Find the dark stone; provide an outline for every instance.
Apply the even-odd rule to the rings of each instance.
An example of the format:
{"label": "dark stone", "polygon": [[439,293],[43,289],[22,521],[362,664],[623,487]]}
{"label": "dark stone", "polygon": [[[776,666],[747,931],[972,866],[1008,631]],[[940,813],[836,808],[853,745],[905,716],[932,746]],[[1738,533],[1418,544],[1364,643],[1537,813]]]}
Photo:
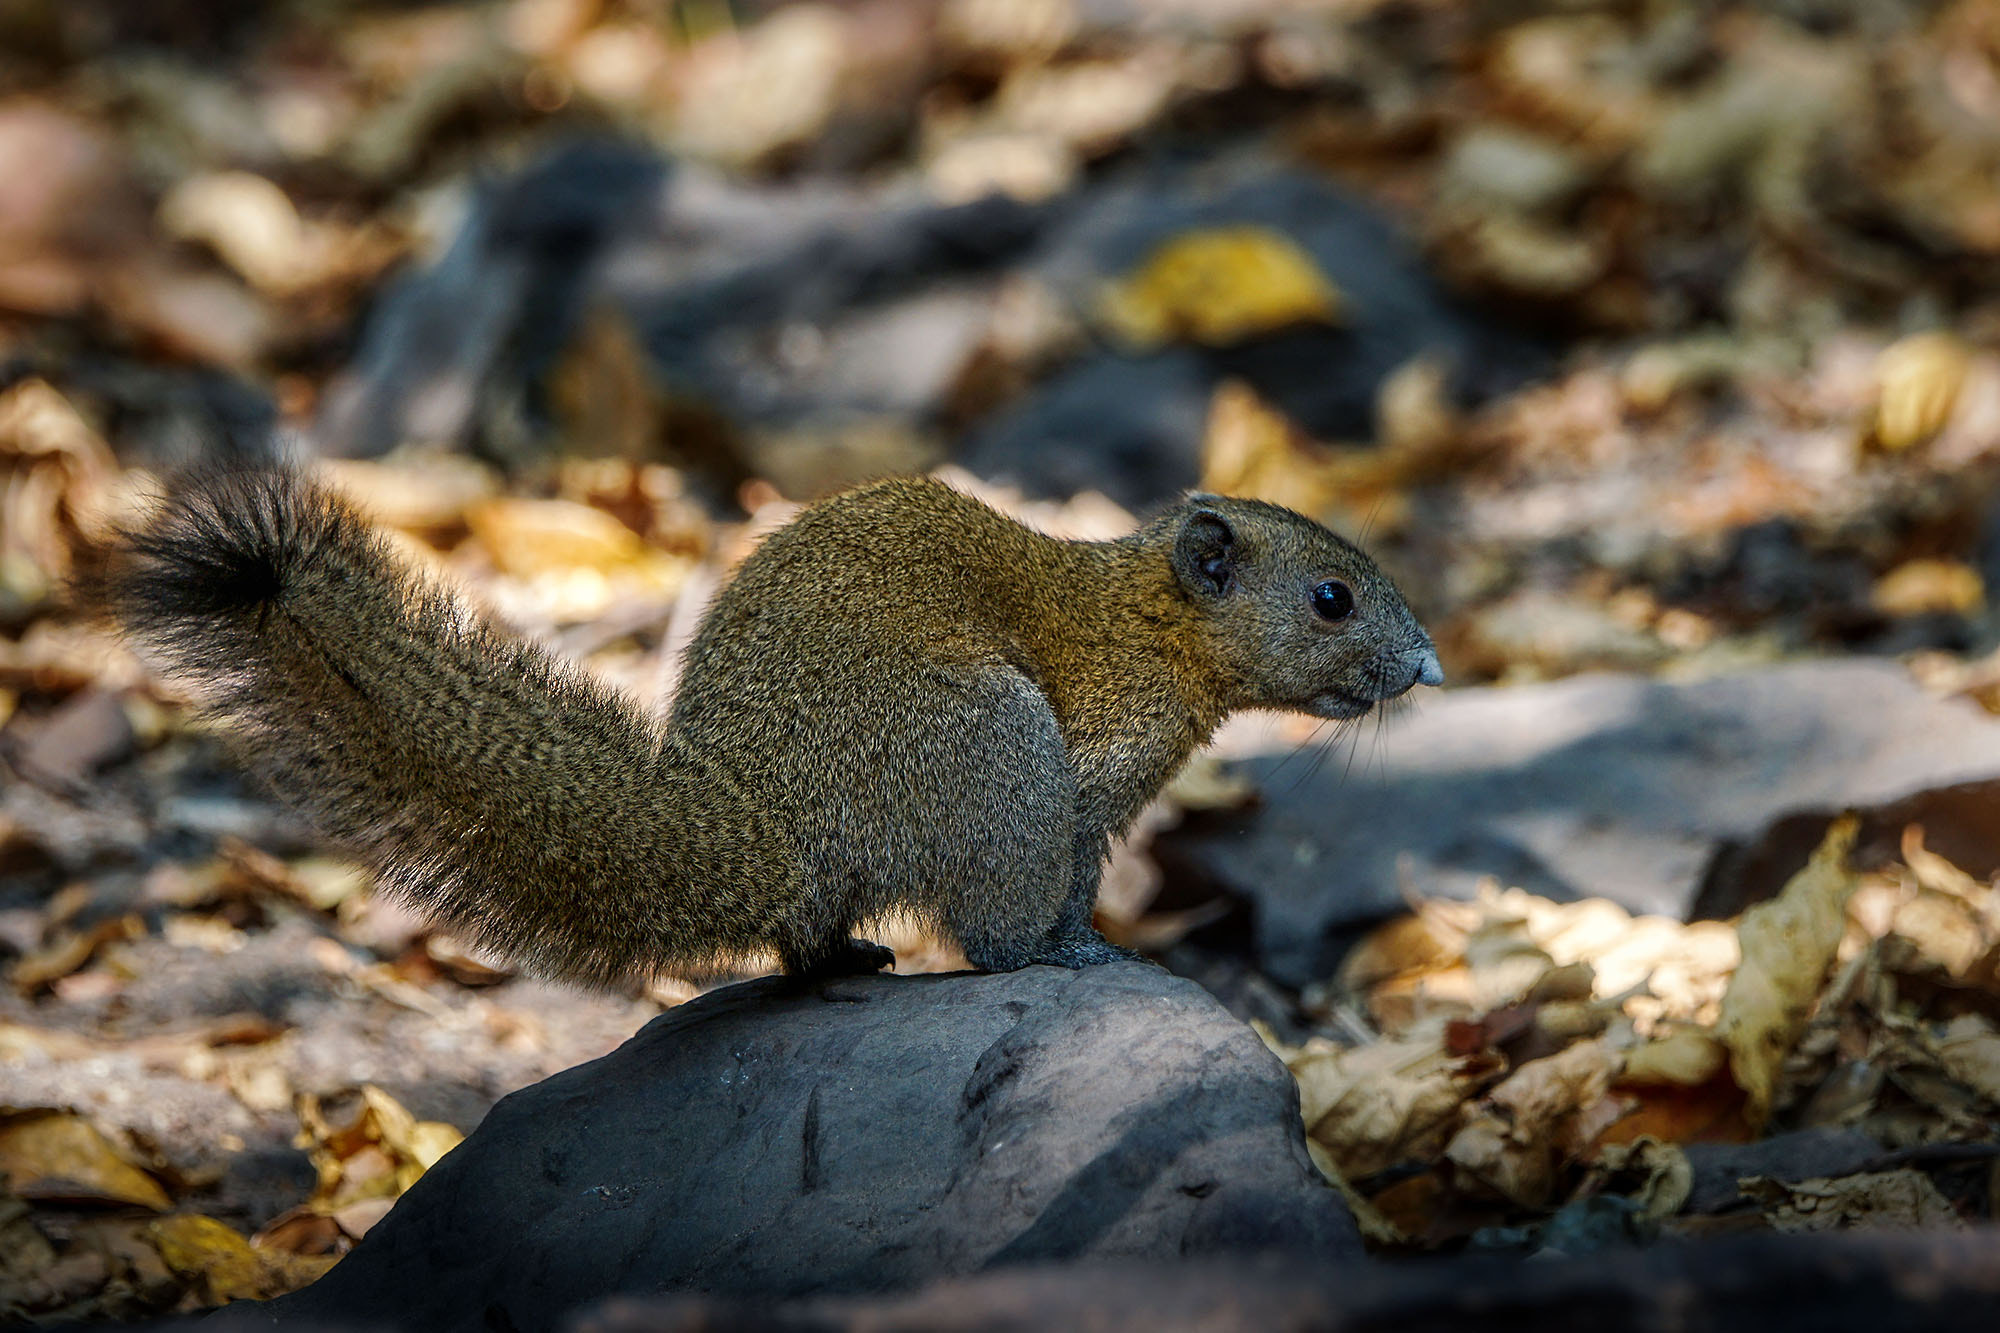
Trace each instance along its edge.
{"label": "dark stone", "polygon": [[1686,916],[1721,859],[1786,815],[1866,807],[1961,783],[2000,778],[2000,722],[1967,701],[1933,699],[1892,662],[1833,661],[1788,665],[1690,683],[1594,674],[1533,687],[1469,689],[1432,698],[1378,739],[1359,734],[1368,759],[1349,776],[1340,751],[1322,766],[1270,753],[1248,763],[1265,796],[1260,809],[1162,835],[1154,847],[1169,875],[1197,879],[1252,903],[1258,961],[1271,977],[1293,987],[1328,976],[1357,929],[1406,908],[1406,886],[1428,895],[1468,897],[1483,874],[1561,901],[1602,895],[1636,912]]}
{"label": "dark stone", "polygon": [[465,1144],[436,1165],[349,1257],[316,1285],[266,1308],[281,1327],[296,1321],[384,1322],[411,1329],[549,1328],[578,1304],[618,1292],[692,1292],[757,1299],[906,1288],[941,1276],[1089,1257],[1161,1260],[1280,1249],[1315,1264],[1357,1253],[1352,1221],[1306,1157],[1294,1082],[1257,1039],[1195,985],[1139,963],[1069,971],[1038,967],[1011,974],[864,978],[802,988],[777,978],[725,988],[657,1018],[618,1051],[504,1099]]}

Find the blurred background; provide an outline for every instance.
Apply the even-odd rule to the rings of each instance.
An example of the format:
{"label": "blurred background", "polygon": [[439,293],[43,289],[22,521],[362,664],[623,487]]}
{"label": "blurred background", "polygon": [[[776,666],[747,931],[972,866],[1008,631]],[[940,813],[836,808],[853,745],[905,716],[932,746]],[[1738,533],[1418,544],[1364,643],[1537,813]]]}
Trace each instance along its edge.
{"label": "blurred background", "polygon": [[[44,1125],[79,1107],[144,1138],[167,1191],[316,1263],[361,1234],[452,1123],[469,1128],[501,1092],[605,1050],[685,987],[615,998],[552,992],[470,956],[366,892],[366,873],[320,850],[60,595],[77,546],[135,509],[161,471],[215,457],[314,456],[419,562],[658,708],[703,601],[752,543],[797,504],[867,477],[935,468],[1050,531],[1105,537],[1190,485],[1281,501],[1369,542],[1434,633],[1453,685],[1516,687],[1603,668],[1684,685],[1800,659],[1899,662],[1929,698],[2000,712],[2000,503],[2000,7],[1987,0],[852,0],[830,3],[633,0],[128,5],[111,0],[0,0],[0,963],[0,1054]],[[1326,757],[1309,755],[1279,777],[1196,764],[1113,867],[1106,927],[1152,949],[1207,942],[1185,965],[1245,1012],[1284,1022],[1341,950],[1256,942],[1215,854],[1143,855],[1151,831],[1203,813],[1216,828]],[[117,1315],[192,1299],[188,1274],[125,1252],[127,1307],[72,1273],[74,1308]],[[1334,753],[1356,784],[1400,744],[1394,725]],[[1393,846],[1374,885],[1376,913],[1431,884],[1396,878]],[[343,1132],[319,1103],[365,1084],[374,1097]],[[343,1195],[340,1166],[365,1139],[381,1159]],[[1238,748],[1295,747],[1309,732],[1273,724]],[[1835,690],[1824,714],[1893,711]],[[1315,805],[1302,844],[1340,819]],[[905,966],[953,962],[904,944]]]}

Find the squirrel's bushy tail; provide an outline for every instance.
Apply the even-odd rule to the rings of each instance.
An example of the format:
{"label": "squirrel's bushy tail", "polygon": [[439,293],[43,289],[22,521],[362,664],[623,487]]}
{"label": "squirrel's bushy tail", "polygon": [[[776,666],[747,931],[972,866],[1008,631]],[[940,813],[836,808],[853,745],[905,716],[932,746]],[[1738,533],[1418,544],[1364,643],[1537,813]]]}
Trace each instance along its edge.
{"label": "squirrel's bushy tail", "polygon": [[696,784],[660,757],[660,733],[626,700],[545,651],[494,631],[448,592],[411,573],[341,498],[295,471],[209,473],[176,484],[152,522],[101,554],[80,584],[83,596],[120,622],[151,662],[230,730],[247,765],[329,837],[370,859],[386,885],[445,926],[549,975],[603,984],[656,969],[691,971],[753,941],[730,938],[731,915],[690,901],[684,851],[670,844],[660,806]]}

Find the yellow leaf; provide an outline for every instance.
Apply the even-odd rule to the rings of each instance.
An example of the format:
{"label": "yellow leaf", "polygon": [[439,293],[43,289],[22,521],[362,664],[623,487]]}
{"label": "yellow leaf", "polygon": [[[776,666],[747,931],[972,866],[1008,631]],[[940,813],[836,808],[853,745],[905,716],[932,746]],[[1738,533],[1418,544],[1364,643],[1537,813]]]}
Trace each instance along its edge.
{"label": "yellow leaf", "polygon": [[419,1121],[389,1094],[371,1084],[360,1089],[363,1107],[348,1123],[336,1125],[326,1119],[318,1099],[309,1096],[299,1099],[301,1132],[295,1142],[308,1149],[319,1175],[311,1205],[322,1214],[333,1215],[362,1201],[400,1197],[432,1165],[463,1138],[457,1129],[441,1122]]}
{"label": "yellow leaf", "polygon": [[0,1122],[0,1174],[7,1176],[9,1190],[25,1198],[104,1201],[127,1203],[164,1211],[172,1202],[157,1182],[125,1157],[124,1153],[85,1119],[65,1113],[31,1113]]}
{"label": "yellow leaf", "polygon": [[1873,605],[1884,614],[1896,617],[1935,613],[1969,614],[1982,608],[1986,600],[1983,579],[1978,571],[1963,562],[1939,559],[1915,559],[1900,565],[1879,579],[1872,591]]}
{"label": "yellow leaf", "polygon": [[645,560],[649,549],[638,535],[614,517],[592,507],[561,500],[502,498],[480,502],[468,508],[467,517],[474,534],[502,572],[521,577],[581,567],[607,573],[626,568]]}
{"label": "yellow leaf", "polygon": [[1952,417],[1971,362],[1966,346],[1955,336],[1943,331],[1908,336],[1887,347],[1877,359],[1876,372],[1879,394],[1872,439],[1886,450],[1902,450],[1926,441],[1942,430]]}
{"label": "yellow leaf", "polygon": [[244,1237],[217,1219],[196,1215],[176,1215],[152,1222],[147,1233],[167,1266],[183,1277],[199,1282],[210,1304],[242,1299],[261,1299],[274,1293],[268,1285],[266,1266]]}
{"label": "yellow leaf", "polygon": [[1699,1029],[1681,1028],[1663,1037],[1640,1046],[1629,1052],[1620,1082],[1641,1085],[1668,1084],[1685,1087],[1696,1087],[1706,1082],[1720,1070],[1728,1051],[1711,1033]]}
{"label": "yellow leaf", "polygon": [[1835,821],[1807,866],[1792,878],[1776,898],[1748,909],[1737,927],[1743,957],[1724,994],[1716,1034],[1728,1048],[1732,1076],[1748,1097],[1744,1115],[1752,1127],[1761,1127],[1769,1113],[1783,1063],[1803,1031],[1845,928],[1845,906],[1858,881],[1846,862],[1857,836],[1858,822],[1851,814]]}
{"label": "yellow leaf", "polygon": [[1284,234],[1250,224],[1188,232],[1161,245],[1138,269],[1107,285],[1100,308],[1105,322],[1117,337],[1138,349],[1153,348],[1181,337],[1209,345],[1225,345],[1296,323],[1337,323],[1342,307],[1338,291],[1303,248]]}

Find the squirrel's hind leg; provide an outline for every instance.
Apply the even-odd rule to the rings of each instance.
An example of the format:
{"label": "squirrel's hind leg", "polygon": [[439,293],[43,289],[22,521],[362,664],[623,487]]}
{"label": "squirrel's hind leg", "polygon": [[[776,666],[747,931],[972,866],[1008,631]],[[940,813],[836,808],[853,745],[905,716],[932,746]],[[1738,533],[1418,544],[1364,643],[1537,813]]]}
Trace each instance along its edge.
{"label": "squirrel's hind leg", "polygon": [[810,947],[783,947],[780,952],[781,965],[786,975],[797,978],[811,979],[872,974],[895,965],[895,955],[891,949],[859,938],[836,938],[820,941]]}

